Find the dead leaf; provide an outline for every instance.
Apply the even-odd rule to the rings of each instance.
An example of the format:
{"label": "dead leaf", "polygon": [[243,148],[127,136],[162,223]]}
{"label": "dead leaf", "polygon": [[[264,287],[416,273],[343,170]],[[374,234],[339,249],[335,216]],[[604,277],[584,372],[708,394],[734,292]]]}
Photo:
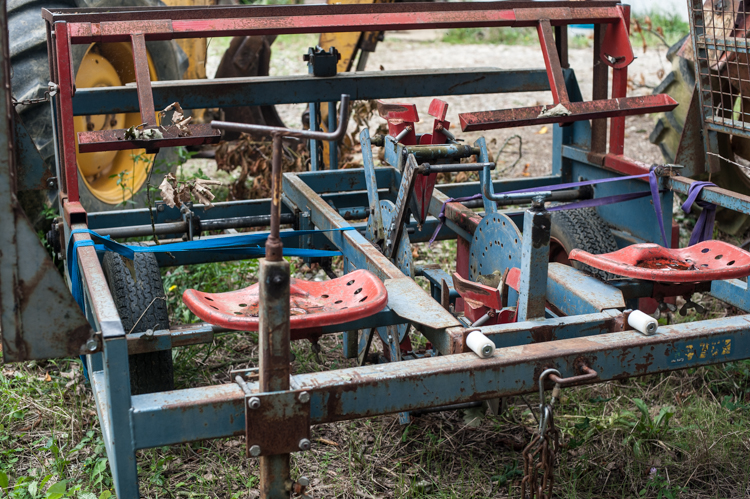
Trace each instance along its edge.
{"label": "dead leaf", "polygon": [[526,163],[524,167],[524,169],[521,175],[525,177],[529,177],[530,175],[529,169],[530,167],[530,163]]}
{"label": "dead leaf", "polygon": [[327,445],[331,446],[340,447],[340,445],[334,441],[323,438],[319,438],[318,437],[317,442]]}
{"label": "dead leaf", "polygon": [[549,133],[548,132],[548,127],[546,126],[544,126],[536,133],[541,135]]}
{"label": "dead leaf", "polygon": [[174,208],[176,205],[175,194],[175,190],[172,184],[176,180],[174,176],[169,172],[164,178],[160,184],[159,188],[161,192],[161,196],[164,201],[170,208]]}
{"label": "dead leaf", "polygon": [[51,382],[52,380],[51,376],[48,374],[50,373],[46,373],[44,380],[46,382]]}
{"label": "dead leaf", "polygon": [[162,118],[170,111],[174,110],[172,117],[172,126],[175,126],[179,131],[180,136],[190,135],[191,133],[188,125],[192,120],[192,116],[186,117],[185,118],[184,111],[178,102],[174,102],[161,111]]}

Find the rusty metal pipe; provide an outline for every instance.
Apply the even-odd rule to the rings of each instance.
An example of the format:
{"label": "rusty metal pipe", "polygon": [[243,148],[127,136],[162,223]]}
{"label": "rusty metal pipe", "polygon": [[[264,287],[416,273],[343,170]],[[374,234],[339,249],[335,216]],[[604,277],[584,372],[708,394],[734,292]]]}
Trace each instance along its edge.
{"label": "rusty metal pipe", "polygon": [[251,124],[246,124],[213,120],[210,127],[218,129],[247,133],[263,133],[274,136],[279,135],[283,137],[293,137],[313,140],[330,141],[337,141],[342,139],[345,134],[348,122],[349,95],[343,94],[341,97],[341,101],[339,113],[338,128],[332,132],[327,132],[307,130],[300,130]]}
{"label": "rusty metal pipe", "polygon": [[330,133],[306,130],[299,130],[259,125],[212,121],[211,126],[215,128],[249,133],[258,132],[272,135],[273,141],[271,211],[271,222],[270,233],[266,243],[266,259],[270,261],[282,261],[283,245],[279,236],[280,229],[281,201],[282,190],[281,181],[281,168],[282,138],[286,136],[325,141],[337,141],[343,138],[348,124],[348,115],[349,95],[341,94],[341,100],[339,122],[338,128]]}

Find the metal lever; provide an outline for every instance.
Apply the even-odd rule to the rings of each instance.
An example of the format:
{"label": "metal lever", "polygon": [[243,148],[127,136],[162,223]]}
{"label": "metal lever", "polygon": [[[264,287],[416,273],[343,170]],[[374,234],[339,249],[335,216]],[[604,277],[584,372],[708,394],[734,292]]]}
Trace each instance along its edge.
{"label": "metal lever", "polygon": [[325,141],[339,141],[345,134],[348,122],[349,95],[342,94],[341,99],[338,129],[332,132],[328,132],[292,129],[281,127],[218,121],[211,121],[211,128],[248,133],[253,132],[263,132],[271,135],[273,143],[272,169],[271,182],[272,186],[271,203],[271,216],[270,233],[265,245],[266,251],[266,259],[270,261],[282,261],[283,245],[279,236],[281,211],[281,169],[282,137],[294,137]]}

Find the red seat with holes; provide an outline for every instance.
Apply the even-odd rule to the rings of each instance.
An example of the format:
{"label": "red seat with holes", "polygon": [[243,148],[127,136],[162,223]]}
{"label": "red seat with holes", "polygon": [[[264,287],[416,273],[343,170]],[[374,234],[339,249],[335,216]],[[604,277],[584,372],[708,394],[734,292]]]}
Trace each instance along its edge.
{"label": "red seat with holes", "polygon": [[[315,282],[301,280],[292,278],[290,284],[290,329],[305,329],[339,324],[367,317],[380,311],[387,305],[387,292],[383,283],[371,272],[364,270],[358,270],[342,277],[327,281]],[[254,331],[259,329],[259,283],[245,288],[227,293],[205,293],[190,288],[183,293],[183,301],[194,314],[206,322],[230,329],[246,331]]]}
{"label": "red seat with holes", "polygon": [[611,253],[594,255],[578,249],[571,251],[569,258],[610,273],[623,276],[645,280],[669,283],[697,282],[741,278],[750,275],[750,253],[724,242],[712,240],[699,243],[690,247],[679,249],[668,249],[656,244],[636,244]]}

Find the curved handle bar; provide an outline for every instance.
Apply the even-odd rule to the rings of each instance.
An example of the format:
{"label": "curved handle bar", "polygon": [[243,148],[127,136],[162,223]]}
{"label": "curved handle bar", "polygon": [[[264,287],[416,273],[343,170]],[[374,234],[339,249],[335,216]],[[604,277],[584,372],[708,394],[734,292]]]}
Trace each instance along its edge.
{"label": "curved handle bar", "polygon": [[219,121],[211,121],[211,128],[247,133],[256,132],[267,133],[273,136],[291,137],[304,138],[313,140],[330,141],[338,141],[345,135],[348,122],[348,108],[350,96],[342,93],[339,115],[338,127],[335,131],[331,132],[292,129],[280,127]]}

